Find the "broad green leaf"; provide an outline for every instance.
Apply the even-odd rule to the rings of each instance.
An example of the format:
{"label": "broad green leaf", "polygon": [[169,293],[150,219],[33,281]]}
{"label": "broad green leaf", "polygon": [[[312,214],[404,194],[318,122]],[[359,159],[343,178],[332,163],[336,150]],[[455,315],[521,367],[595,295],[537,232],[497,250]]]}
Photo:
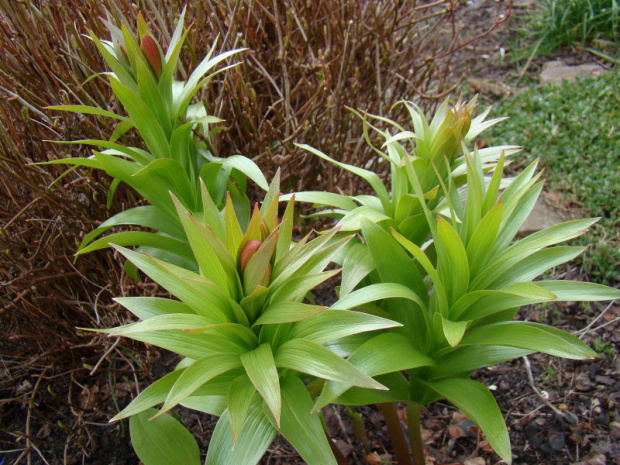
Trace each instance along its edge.
{"label": "broad green leaf", "polygon": [[393,221],[391,218],[381,211],[379,211],[369,206],[363,205],[347,213],[341,218],[337,225],[340,230],[344,232],[355,232],[361,230],[363,225],[364,219],[376,224],[387,222],[391,225]]}
{"label": "broad green leaf", "polygon": [[105,110],[95,107],[84,105],[57,105],[53,106],[48,106],[43,109],[50,110],[55,110],[71,112],[83,114],[89,114],[101,116],[114,119],[122,120],[126,120],[126,118],[122,116],[109,111]]}
{"label": "broad green leaf", "polygon": [[[357,348],[346,360],[370,376],[375,376],[387,373],[397,373],[401,371],[424,366],[433,366],[435,361],[420,352],[408,338],[398,333],[390,332],[374,337]],[[350,386],[329,381],[326,382],[322,391],[314,406],[315,411],[330,403],[334,402],[336,398],[342,395]]]}
{"label": "broad green leaf", "polygon": [[247,374],[255,388],[260,394],[274,416],[276,423],[279,427],[281,414],[282,402],[280,390],[279,375],[271,348],[268,343],[264,343],[253,351],[245,353],[241,357],[241,362]]}
{"label": "broad green leaf", "polygon": [[201,315],[181,313],[174,313],[155,316],[146,320],[110,329],[100,330],[100,331],[108,333],[112,336],[124,336],[135,333],[140,333],[152,331],[171,330],[189,330],[217,324],[217,323]]}
{"label": "broad green leaf", "polygon": [[314,274],[298,276],[291,279],[285,284],[274,290],[270,287],[270,293],[268,299],[268,304],[272,305],[279,302],[294,300],[304,297],[309,292],[323,282],[338,274],[341,270],[333,270]]}
{"label": "broad green leaf", "polygon": [[224,411],[217,424],[210,441],[205,465],[253,465],[257,464],[273,440],[277,432],[262,411],[262,402],[255,402],[250,407],[237,443],[233,445],[233,439],[228,410]]}
{"label": "broad green leaf", "polygon": [[364,313],[345,310],[340,310],[331,309],[299,322],[294,325],[293,336],[298,338],[317,343],[322,345],[337,339],[359,333],[384,329],[401,326],[401,324],[381,317]]}
{"label": "broad green leaf", "polygon": [[129,310],[141,320],[146,320],[156,316],[170,314],[196,314],[190,307],[183,303],[178,301],[165,298],[153,297],[120,297],[112,299]]}
{"label": "broad green leaf", "polygon": [[183,372],[176,381],[170,390],[159,415],[169,410],[188,397],[201,386],[216,376],[241,366],[241,361],[237,355],[226,353],[221,353],[217,354],[209,354],[197,360],[185,370]]}
{"label": "broad green leaf", "polygon": [[367,389],[355,387],[349,389],[334,401],[335,403],[345,405],[367,405],[376,403],[391,402],[405,402],[410,399],[409,386],[408,382],[400,372],[396,372],[378,376],[375,378],[390,390],[383,391]]}
{"label": "broad green leaf", "polygon": [[239,355],[247,351],[247,345],[232,341],[231,342],[230,338],[219,336],[216,331],[209,334],[193,334],[183,331],[171,331],[153,331],[145,333],[139,333],[129,334],[127,337],[135,340],[154,345],[192,359],[196,360],[208,354],[219,353],[223,351]]}
{"label": "broad green leaf", "polygon": [[151,419],[157,410],[149,409],[131,418],[129,424],[131,441],[134,450],[144,465],[165,465],[176,464],[197,465],[201,464],[199,447],[196,441],[188,430],[178,421],[169,415],[164,415]]}
{"label": "broad green leaf", "polygon": [[[164,402],[170,390],[179,377],[183,373],[184,369],[179,369],[168,374],[154,382],[143,391],[126,407],[123,410],[110,420],[111,423],[140,413],[154,406]],[[152,418],[151,414],[148,418]]]}
{"label": "broad green leaf", "polygon": [[182,406],[194,410],[216,416],[220,416],[227,407],[227,400],[225,395],[209,395],[205,396],[193,395],[188,397],[179,404]]}
{"label": "broad green leaf", "polygon": [[288,323],[305,320],[326,310],[327,310],[327,307],[316,305],[311,305],[299,302],[278,302],[266,308],[258,319],[254,323],[255,326],[260,325],[277,324]]}
{"label": "broad green leaf", "polygon": [[94,239],[111,227],[126,225],[135,225],[147,227],[174,237],[183,237],[183,231],[178,225],[173,223],[164,213],[151,205],[146,206],[140,206],[128,209],[113,216],[105,221],[97,228],[87,234],[81,242],[79,250],[83,248]]}
{"label": "broad green leaf", "polygon": [[352,292],[362,279],[368,275],[374,268],[374,262],[368,248],[356,241],[349,244],[345,250],[344,259],[342,266],[342,278],[340,292],[341,298],[345,297]]}
{"label": "broad green leaf", "polygon": [[556,356],[573,359],[591,359],[597,356],[595,352],[577,338],[569,334],[551,327],[535,323],[511,321],[486,325],[468,331],[460,343],[464,345],[499,345],[520,348],[545,353]]}
{"label": "broad green leaf", "polygon": [[215,286],[194,273],[156,259],[124,248],[115,246],[116,249],[152,279],[192,308],[197,313],[210,318],[214,318],[221,323],[233,321],[232,313],[225,295]]}
{"label": "broad green leaf", "polygon": [[116,58],[109,51],[101,40],[99,40],[93,32],[89,30],[88,33],[100,53],[114,74],[110,78],[116,78],[126,86],[128,86],[128,90],[136,95],[138,92],[137,85],[130,75]]}
{"label": "broad green leaf", "polygon": [[269,186],[261,170],[251,159],[241,155],[232,155],[222,160],[223,164],[224,164],[236,169],[241,172],[257,184],[259,187],[265,191],[269,190]]}
{"label": "broad green leaf", "polygon": [[387,282],[382,282],[363,287],[350,293],[347,296],[340,299],[331,306],[331,310],[346,310],[358,307],[370,302],[391,298],[402,298],[410,300],[418,304],[422,311],[426,311],[426,305],[417,294],[408,287],[402,284]]}
{"label": "broad green leaf", "polygon": [[458,233],[451,224],[440,216],[437,221],[437,231],[438,237],[435,238],[435,245],[438,256],[438,271],[446,288],[447,297],[449,303],[453,303],[466,293],[469,282],[469,263],[466,251],[462,241]]}
{"label": "broad green leaf", "polygon": [[440,319],[444,337],[445,337],[448,343],[452,348],[458,345],[463,337],[467,328],[469,321],[452,321],[439,314],[435,314],[435,320]]}
{"label": "broad green leaf", "polygon": [[228,409],[233,440],[233,446],[235,445],[241,433],[248,411],[256,393],[256,389],[247,375],[244,374],[236,378],[229,386],[227,398]]}
{"label": "broad green leaf", "polygon": [[280,201],[287,201],[294,196],[297,202],[307,202],[315,205],[335,207],[343,210],[350,211],[354,209],[358,206],[349,196],[329,192],[313,191],[304,191],[286,195],[280,197]]}
{"label": "broad green leaf", "polygon": [[537,281],[535,284],[552,293],[557,297],[553,300],[562,301],[590,301],[613,300],[620,298],[620,290],[598,284],[575,281],[558,281],[551,280],[547,281]]}
{"label": "broad green leaf", "polygon": [[226,233],[225,238],[227,248],[230,254],[234,258],[236,258],[238,253],[241,241],[243,237],[243,233],[237,217],[235,213],[234,206],[230,194],[226,197],[225,216],[225,229]]}
{"label": "broad green leaf", "polygon": [[170,252],[190,262],[194,262],[194,256],[188,248],[187,243],[170,237],[155,233],[136,231],[125,231],[111,234],[97,240],[82,248],[76,252],[76,256],[81,255],[109,247],[113,244],[117,246],[135,246],[152,247]]}
{"label": "broad green leaf", "polygon": [[163,158],[169,156],[170,147],[166,136],[158,122],[157,116],[153,112],[153,111],[145,102],[138,98],[136,94],[123,85],[120,81],[113,77],[110,77],[110,84],[116,96],[121,102],[130,115],[136,128],[139,132],[150,152],[157,158]]}
{"label": "broad green leaf", "polygon": [[458,378],[451,378],[429,382],[422,381],[422,383],[443,397],[447,399],[460,409],[480,427],[490,444],[502,459],[510,464],[512,462],[510,441],[505,423],[501,412],[491,392],[483,385],[473,380]]}
{"label": "broad green leaf", "polygon": [[474,291],[466,294],[458,300],[450,310],[450,317],[456,320],[471,320],[478,319],[503,310],[553,300],[555,295],[542,287],[535,283],[517,283],[501,289],[495,290],[486,290]]}
{"label": "broad green leaf", "polygon": [[256,320],[263,310],[269,291],[267,287],[259,285],[255,287],[251,294],[245,297],[241,300],[240,305],[248,318],[248,323],[252,322],[255,325],[259,323]]}
{"label": "broad green leaf", "polygon": [[299,147],[312,153],[320,158],[325,160],[358,176],[368,182],[381,202],[385,211],[390,212],[391,207],[389,199],[389,195],[379,176],[373,172],[334,160],[322,152],[305,144],[295,144]]}
{"label": "broad green leaf", "polygon": [[502,202],[497,202],[481,220],[475,228],[470,239],[467,244],[467,254],[470,267],[471,276],[476,276],[484,266],[492,252],[502,218]]}
{"label": "broad green leaf", "polygon": [[583,252],[583,248],[579,247],[565,246],[556,246],[536,252],[525,259],[494,279],[489,286],[492,288],[502,288],[518,282],[527,282],[532,280],[553,267],[569,261],[573,259]]}
{"label": "broad green leaf", "polygon": [[491,366],[524,356],[533,352],[531,350],[500,346],[479,346],[474,345],[470,346],[459,346],[442,357],[438,358],[436,366],[432,367],[427,377],[430,380],[461,375],[467,375],[475,370],[479,368]]}
{"label": "broad green leaf", "polygon": [[351,385],[375,389],[386,389],[386,388],[352,365],[326,348],[313,342],[300,339],[293,339],[283,344],[276,353],[275,362],[278,367],[287,368],[322,378]]}
{"label": "broad green leaf", "polygon": [[311,413],[313,401],[303,383],[298,377],[291,377],[283,381],[282,388],[282,400],[283,400],[281,425],[279,429],[282,434],[309,465],[336,465],[336,461],[329,445],[322,423],[317,414]]}
{"label": "broad green leaf", "polygon": [[369,221],[364,221],[362,230],[364,238],[371,253],[378,273],[384,283],[398,283],[408,287],[419,297],[425,300],[427,293],[427,289],[419,270],[410,258],[389,233],[379,226]]}
{"label": "broad green leaf", "polygon": [[230,294],[234,295],[235,291],[234,283],[230,281],[230,277],[225,270],[217,253],[211,245],[211,241],[206,237],[208,233],[204,229],[201,225],[194,221],[192,216],[189,212],[181,203],[173,193],[172,197],[195,258],[200,270],[201,275],[209,279],[222,289],[226,289]]}

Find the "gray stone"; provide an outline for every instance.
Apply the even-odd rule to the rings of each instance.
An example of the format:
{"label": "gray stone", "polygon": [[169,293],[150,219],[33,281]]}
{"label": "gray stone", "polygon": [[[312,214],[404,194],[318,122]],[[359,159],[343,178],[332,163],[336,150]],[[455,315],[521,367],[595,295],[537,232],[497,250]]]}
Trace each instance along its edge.
{"label": "gray stone", "polygon": [[564,220],[558,212],[547,205],[539,198],[531,213],[518,232],[518,237],[524,237],[541,230],[563,222]]}
{"label": "gray stone", "polygon": [[561,61],[550,61],[543,64],[543,68],[540,77],[541,84],[552,83],[557,84],[561,83],[564,79],[572,80],[578,77],[588,77],[598,75],[606,71],[602,66],[595,64],[584,64],[576,66],[570,66],[566,65]]}

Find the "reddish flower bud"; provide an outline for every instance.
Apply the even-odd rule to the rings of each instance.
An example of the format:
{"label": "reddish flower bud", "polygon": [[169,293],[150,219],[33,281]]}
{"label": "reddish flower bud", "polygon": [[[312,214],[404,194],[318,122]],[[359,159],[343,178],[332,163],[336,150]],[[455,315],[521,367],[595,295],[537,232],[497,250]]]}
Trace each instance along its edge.
{"label": "reddish flower bud", "polygon": [[260,247],[262,243],[261,241],[255,239],[247,242],[243,247],[240,254],[240,271],[244,272],[246,266],[250,258],[257,252]]}
{"label": "reddish flower bud", "polygon": [[156,42],[151,36],[145,35],[141,41],[141,49],[145,56],[147,60],[150,64],[157,78],[160,76],[162,69],[162,61],[160,52]]}

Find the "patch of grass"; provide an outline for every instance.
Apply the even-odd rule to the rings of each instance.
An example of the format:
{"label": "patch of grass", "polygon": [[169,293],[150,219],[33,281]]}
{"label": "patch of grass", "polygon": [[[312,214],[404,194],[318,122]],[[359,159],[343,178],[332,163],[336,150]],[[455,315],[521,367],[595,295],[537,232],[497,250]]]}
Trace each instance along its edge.
{"label": "patch of grass", "polygon": [[618,249],[620,226],[618,219],[620,211],[620,109],[620,71],[609,71],[599,77],[567,82],[560,86],[548,85],[527,90],[500,105],[495,113],[511,117],[494,128],[490,135],[491,143],[495,145],[510,143],[523,144],[524,150],[520,162],[541,158],[541,166],[547,169],[548,189],[562,193],[566,199],[585,209],[589,215],[601,217],[601,222],[579,240],[583,244],[594,244],[584,253],[582,266],[590,277],[600,283],[613,284],[620,282],[620,253]]}
{"label": "patch of grass", "polygon": [[618,0],[545,0],[528,23],[528,30],[525,34],[525,38],[531,44],[526,54],[537,54],[545,55],[553,52],[562,46],[578,44],[584,45],[596,38],[608,38],[614,40],[618,33],[620,22],[620,4]]}

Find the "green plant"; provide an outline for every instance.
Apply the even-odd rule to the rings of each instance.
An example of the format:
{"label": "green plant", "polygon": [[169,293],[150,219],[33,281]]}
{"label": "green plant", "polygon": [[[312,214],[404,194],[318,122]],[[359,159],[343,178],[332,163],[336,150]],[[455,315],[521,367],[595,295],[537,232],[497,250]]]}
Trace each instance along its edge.
{"label": "green plant", "polygon": [[563,193],[564,200],[578,215],[584,213],[601,217],[600,223],[579,240],[579,244],[590,246],[579,260],[589,278],[597,282],[614,285],[620,281],[620,263],[618,218],[620,214],[620,205],[613,200],[620,196],[620,171],[617,160],[620,155],[620,116],[617,83],[620,73],[613,70],[595,78],[579,79],[573,82],[565,82],[560,86],[551,85],[534,87],[500,104],[498,111],[509,117],[507,121],[491,129],[488,137],[491,143],[500,144],[516,140],[523,141],[524,160],[532,161],[539,156],[541,165],[547,172],[549,191]]}
{"label": "green plant", "polygon": [[540,9],[529,22],[528,30],[525,34],[525,40],[533,43],[525,53],[546,55],[565,45],[579,44],[584,45],[596,37],[602,37],[614,40],[618,33],[620,22],[620,5],[617,0],[545,0],[542,4]]}
{"label": "green plant", "polygon": [[[576,337],[541,324],[512,320],[521,305],[565,300],[591,301],[619,298],[620,291],[589,283],[535,279],[551,268],[574,258],[582,252],[582,248],[556,245],[583,234],[596,220],[577,220],[549,228],[517,241],[514,237],[532,209],[542,189],[534,162],[510,182],[503,182],[504,155],[500,153],[492,176],[479,150],[469,152],[463,144],[464,170],[460,184],[452,180],[460,175],[447,170],[448,180],[438,177],[436,191],[442,189],[445,200],[443,208],[430,208],[436,196],[428,194],[433,186],[423,186],[419,160],[429,139],[422,133],[417,138],[412,154],[399,160],[422,214],[417,220],[429,227],[431,239],[423,235],[407,237],[399,232],[388,216],[360,215],[359,222],[364,242],[356,244],[357,251],[343,260],[343,266],[351,278],[344,292],[357,286],[355,293],[364,292],[374,296],[376,303],[364,305],[363,310],[399,322],[402,326],[389,331],[394,339],[374,348],[373,336],[360,335],[346,342],[347,360],[372,375],[378,375],[364,365],[369,353],[402,354],[402,359],[419,360],[419,365],[402,374],[403,368],[375,377],[390,391],[374,392],[330,382],[326,383],[315,404],[317,409],[331,402],[353,405],[373,403],[408,402],[409,433],[416,465],[424,462],[419,420],[420,407],[446,397],[478,424],[502,459],[511,461],[509,438],[500,411],[489,390],[468,376],[475,370],[537,351],[575,359],[593,358],[597,355]],[[444,166],[450,167],[450,150],[438,155]],[[392,283],[391,290],[382,294],[374,287]],[[400,137],[387,140],[388,153],[395,153],[393,145]],[[441,137],[447,146],[453,133],[448,131]],[[410,344],[406,349],[398,346],[398,337]],[[398,441],[398,430],[392,430],[393,441]],[[410,463],[407,457],[399,456],[399,462]],[[409,289],[415,297],[406,296],[403,289]],[[457,188],[467,185],[466,196]],[[340,214],[343,224],[348,216]],[[360,175],[368,176],[367,172],[359,170]],[[397,289],[401,296],[391,295]]]}
{"label": "green plant", "polygon": [[[98,148],[91,157],[53,160],[48,164],[69,164],[103,170],[114,178],[109,197],[113,195],[118,182],[124,182],[135,190],[152,205],[134,207],[118,214],[107,220],[83,239],[77,255],[106,247],[111,242],[120,245],[137,245],[148,248],[151,253],[189,268],[195,268],[192,255],[168,192],[172,192],[186,208],[199,215],[202,211],[200,184],[201,179],[216,204],[221,209],[228,193],[235,203],[242,226],[248,224],[251,208],[246,193],[246,176],[267,190],[267,183],[262,173],[250,159],[237,154],[224,159],[215,156],[210,152],[209,137],[218,130],[210,127],[222,120],[207,114],[204,103],[191,104],[192,98],[214,75],[236,65],[230,65],[208,74],[217,65],[242,50],[237,49],[214,55],[216,44],[185,81],[174,80],[182,46],[188,31],[183,28],[185,11],[182,12],[165,55],[142,18],[138,15],[138,40],[134,37],[123,23],[118,28],[110,16],[106,23],[111,33],[111,41],[100,40],[91,32],[90,37],[111,70],[107,75],[114,94],[129,116],[124,116],[104,109],[83,105],[64,105],[47,107],[51,109],[98,115],[118,122],[109,140],[80,140],[61,143],[93,145]],[[124,146],[118,140],[133,128],[146,148]],[[110,228],[121,225],[149,228],[157,232],[137,231],[117,232],[99,239],[95,239]]]}
{"label": "green plant", "polygon": [[[256,206],[246,229],[241,226],[229,195],[224,211],[219,212],[203,184],[204,218],[195,218],[177,199],[173,198],[182,224],[199,267],[199,272],[195,273],[138,252],[115,246],[129,261],[180,300],[148,297],[131,297],[115,299],[142,321],[104,331],[113,336],[124,336],[170,350],[184,357],[176,369],[147,388],[112,420],[118,420],[131,416],[132,441],[139,456],[146,464],[169,463],[198,463],[198,449],[177,422],[162,415],[178,405],[221,416],[209,445],[206,464],[250,464],[259,460],[279,430],[310,464],[336,464],[318,416],[311,413],[312,398],[303,382],[309,379],[326,380],[372,389],[385,389],[382,385],[325,346],[347,336],[392,327],[399,324],[377,316],[348,310],[375,298],[364,293],[351,293],[345,301],[338,301],[329,308],[303,302],[306,295],[316,286],[337,274],[339,270],[324,271],[325,267],[351,238],[346,237],[330,243],[336,231],[310,240],[308,235],[297,243],[290,242],[293,226],[293,200],[289,202],[281,222],[277,218],[279,176],[275,179],[260,209]],[[163,434],[181,439],[152,447],[152,442]],[[367,361],[374,371],[386,370],[382,360]],[[147,410],[163,402],[160,412]],[[188,447],[192,452],[191,462],[187,461]]]}

